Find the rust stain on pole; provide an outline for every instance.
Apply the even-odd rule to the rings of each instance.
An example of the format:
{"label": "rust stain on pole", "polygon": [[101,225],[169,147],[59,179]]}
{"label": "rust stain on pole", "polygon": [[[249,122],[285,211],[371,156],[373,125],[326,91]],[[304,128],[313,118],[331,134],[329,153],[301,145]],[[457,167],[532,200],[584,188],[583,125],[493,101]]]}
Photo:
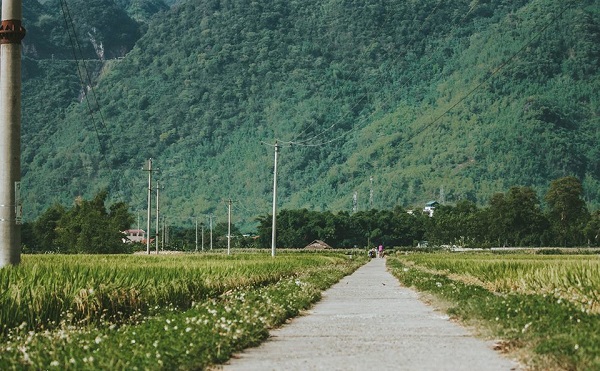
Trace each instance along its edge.
{"label": "rust stain on pole", "polygon": [[26,34],[26,30],[22,25],[20,20],[2,20],[0,27],[0,44],[20,44],[22,40]]}
{"label": "rust stain on pole", "polygon": [[21,134],[21,41],[25,36],[26,32],[21,23],[22,15],[22,5],[21,0],[2,0],[2,19],[0,23],[0,163],[0,267],[19,264],[21,259],[21,234],[22,212],[20,172]]}

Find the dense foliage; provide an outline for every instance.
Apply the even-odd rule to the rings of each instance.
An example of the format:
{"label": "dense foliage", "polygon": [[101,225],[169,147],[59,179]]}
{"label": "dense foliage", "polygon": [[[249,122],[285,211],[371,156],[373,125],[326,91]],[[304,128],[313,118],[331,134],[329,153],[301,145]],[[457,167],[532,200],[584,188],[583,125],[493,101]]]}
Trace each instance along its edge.
{"label": "dense foliage", "polygon": [[487,207],[479,208],[471,201],[461,201],[455,206],[441,206],[436,209],[432,222],[426,234],[429,241],[435,244],[456,245],[466,247],[513,246],[562,246],[566,247],[590,245],[598,246],[600,242],[598,235],[598,213],[590,215],[583,200],[583,193],[580,181],[573,177],[566,177],[552,181],[545,197],[547,207],[543,210],[533,189],[526,187],[512,187],[506,194],[502,193],[495,194]]}
{"label": "dense foliage", "polygon": [[[432,217],[420,210],[406,210],[398,206],[391,210],[372,210],[353,213],[339,213],[284,209],[279,212],[276,219],[277,224],[276,243],[277,247],[298,248],[306,246],[315,240],[321,240],[337,248],[375,246],[382,244],[387,247],[414,246],[427,242],[436,245],[454,245],[464,247],[516,246],[567,246],[600,245],[600,212],[589,213],[582,198],[581,182],[572,176],[553,180],[545,197],[547,207],[543,210],[533,189],[529,187],[513,187],[506,193],[495,193],[487,206],[481,208],[470,201],[461,201],[454,205],[437,205]],[[107,192],[103,190],[89,201],[78,198],[70,210],[58,203],[49,208],[32,223],[26,223],[23,229],[23,242],[26,252],[107,253],[129,252],[141,247],[123,243],[123,232],[133,224],[134,219],[126,204],[119,202],[106,209]],[[170,227],[163,223],[157,237],[161,250],[193,251],[207,251],[228,247],[229,226],[223,222],[217,223],[211,231],[208,226],[201,222],[193,227]],[[242,234],[237,226],[231,225],[231,248],[267,248],[271,246],[272,226],[272,215],[265,214],[257,218],[257,235]]]}
{"label": "dense foliage", "polygon": [[[342,212],[338,213],[283,209],[276,216],[276,246],[287,248],[301,248],[319,239],[336,248],[370,247],[382,244],[387,247],[416,246],[425,242],[437,246],[483,247],[502,246],[600,246],[600,212],[589,213],[583,199],[581,181],[571,176],[552,181],[545,196],[546,207],[542,208],[539,199],[532,188],[515,186],[505,193],[494,194],[487,206],[479,207],[471,201],[461,201],[454,205],[436,205],[432,218],[421,210],[406,210],[398,206],[391,210],[372,210],[353,213]],[[89,201],[78,199],[73,207],[68,210],[58,203],[46,210],[35,222],[26,224],[23,230],[23,241],[26,252],[103,253],[131,252],[136,246],[122,243],[123,232],[133,224],[133,217],[125,203],[116,203],[105,209],[107,191],[102,191]],[[227,248],[229,228],[225,222],[218,222],[211,231],[203,222],[193,227],[170,227],[163,225],[158,235],[160,250],[197,251]],[[230,248],[271,248],[272,228],[272,215],[265,214],[257,218],[257,235],[245,235],[232,223]]]}
{"label": "dense foliage", "polygon": [[122,232],[129,228],[134,220],[127,204],[121,202],[113,204],[107,209],[105,205],[108,192],[104,190],[99,193],[91,200],[77,199],[75,203],[70,209],[66,209],[61,205],[57,204],[49,208],[34,222],[25,225],[22,232],[22,240],[25,252],[34,253],[48,252],[61,253],[90,253],[94,254],[123,253],[131,252],[132,245],[123,243],[124,236]]}
{"label": "dense foliage", "polygon": [[[400,207],[397,207],[393,210],[378,210],[362,211],[352,214],[343,212],[336,214],[329,212],[319,212],[304,210],[281,210],[277,216],[277,224],[276,245],[288,248],[300,248],[306,246],[315,240],[321,240],[336,248],[364,247],[382,244],[386,246],[412,246],[417,244],[423,237],[427,223],[427,217],[421,212],[410,214]],[[271,247],[272,223],[272,216],[267,215],[259,218],[260,223],[258,229],[260,247]]]}
{"label": "dense foliage", "polygon": [[[567,246],[600,245],[600,216],[598,212],[590,215],[583,200],[581,182],[572,176],[553,180],[545,197],[548,206],[543,210],[534,189],[527,187],[512,187],[508,192],[494,194],[487,206],[481,207],[470,201],[461,201],[454,205],[438,205],[431,218],[419,210],[407,211],[397,206],[393,211],[374,210],[352,214],[309,211],[305,209],[299,210],[281,210],[277,216],[277,246],[304,247],[317,238],[335,247],[372,246],[383,244],[390,247],[413,246],[425,242],[437,246],[444,245],[465,247],[518,246]],[[258,219],[260,223],[258,228],[259,242],[262,247],[271,246],[272,216],[266,215]]]}
{"label": "dense foliage", "polygon": [[[254,226],[256,216],[270,211],[273,149],[260,142],[284,141],[279,164],[279,200],[285,208],[340,212],[352,209],[352,195],[357,192],[359,209],[411,208],[438,197],[454,204],[463,199],[480,206],[490,202],[492,195],[519,183],[543,195],[552,179],[572,175],[582,180],[583,200],[595,209],[600,199],[599,131],[600,6],[593,0],[570,2],[555,0],[485,1],[306,1],[186,0],[167,8],[158,1],[68,0],[85,59],[91,78],[80,87],[77,75],[84,63],[74,63],[57,0],[27,0],[23,99],[23,173],[25,212],[32,219],[53,203],[66,203],[80,195],[89,197],[105,187],[115,199],[128,202],[136,211],[145,209],[145,173],[139,170],[148,157],[154,158],[165,186],[163,208],[177,224],[208,213],[224,216],[221,199],[237,197],[236,212],[241,229]],[[103,44],[105,59],[98,61],[99,41]]]}

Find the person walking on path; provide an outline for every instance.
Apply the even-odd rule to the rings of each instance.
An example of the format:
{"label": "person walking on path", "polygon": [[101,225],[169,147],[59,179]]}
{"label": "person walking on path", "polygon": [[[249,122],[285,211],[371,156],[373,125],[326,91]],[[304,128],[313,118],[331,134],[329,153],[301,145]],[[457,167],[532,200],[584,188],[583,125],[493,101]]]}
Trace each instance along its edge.
{"label": "person walking on path", "polygon": [[464,328],[450,321],[447,315],[434,310],[420,301],[416,292],[401,285],[386,269],[384,259],[373,259],[325,292],[321,301],[305,315],[292,320],[290,324],[271,332],[270,339],[257,348],[248,349],[237,355],[225,365],[217,367],[227,371],[244,370],[399,370],[506,371],[519,369],[518,363],[506,359],[492,350],[492,344],[472,337]]}
{"label": "person walking on path", "polygon": [[382,244],[380,244],[378,248],[378,256],[379,258],[383,258],[384,256],[384,249]]}

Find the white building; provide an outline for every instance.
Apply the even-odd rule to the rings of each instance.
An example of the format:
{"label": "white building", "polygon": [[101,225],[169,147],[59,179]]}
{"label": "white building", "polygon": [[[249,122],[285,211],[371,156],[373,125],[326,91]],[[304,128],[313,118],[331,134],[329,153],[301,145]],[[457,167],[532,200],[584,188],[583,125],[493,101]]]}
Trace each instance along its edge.
{"label": "white building", "polygon": [[431,201],[427,203],[423,209],[423,212],[428,214],[431,218],[433,216],[435,208],[440,204],[436,201]]}
{"label": "white building", "polygon": [[122,232],[125,234],[125,238],[122,239],[124,243],[128,243],[137,242],[142,243],[146,242],[145,231],[141,229],[129,229]]}

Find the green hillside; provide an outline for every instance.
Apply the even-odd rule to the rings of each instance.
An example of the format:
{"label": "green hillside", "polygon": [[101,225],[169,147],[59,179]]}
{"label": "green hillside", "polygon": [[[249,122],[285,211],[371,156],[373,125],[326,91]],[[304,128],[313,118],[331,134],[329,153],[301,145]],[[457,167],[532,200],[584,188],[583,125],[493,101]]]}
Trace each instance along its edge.
{"label": "green hillside", "polygon": [[[594,1],[525,0],[389,1],[372,0],[316,1],[187,0],[169,8],[157,1],[76,0],[70,9],[83,37],[94,20],[99,40],[104,40],[106,59],[86,62],[93,88],[82,90],[68,43],[60,42],[58,25],[52,38],[28,33],[29,42],[45,53],[27,53],[24,63],[23,178],[27,214],[31,219],[55,201],[70,205],[77,195],[89,196],[106,186],[112,198],[129,202],[134,212],[146,210],[147,173],[141,170],[145,160],[152,157],[160,171],[162,213],[174,224],[184,224],[210,213],[225,219],[226,199],[234,199],[234,223],[249,227],[257,216],[271,212],[274,142],[280,142],[279,183],[279,207],[351,211],[353,193],[357,192],[359,210],[367,209],[372,178],[374,208],[413,207],[437,198],[452,203],[464,198],[484,204],[494,192],[504,192],[512,185],[531,186],[543,193],[551,180],[571,174],[583,180],[587,201],[596,208],[600,199],[599,124],[600,5]],[[60,6],[50,7],[51,0],[40,6],[48,15],[30,14],[28,22],[44,30],[42,19],[61,21]],[[85,58],[94,58],[90,37],[83,43]],[[62,52],[49,59],[47,45],[57,45]],[[111,3],[115,10],[93,13],[95,9]]]}

